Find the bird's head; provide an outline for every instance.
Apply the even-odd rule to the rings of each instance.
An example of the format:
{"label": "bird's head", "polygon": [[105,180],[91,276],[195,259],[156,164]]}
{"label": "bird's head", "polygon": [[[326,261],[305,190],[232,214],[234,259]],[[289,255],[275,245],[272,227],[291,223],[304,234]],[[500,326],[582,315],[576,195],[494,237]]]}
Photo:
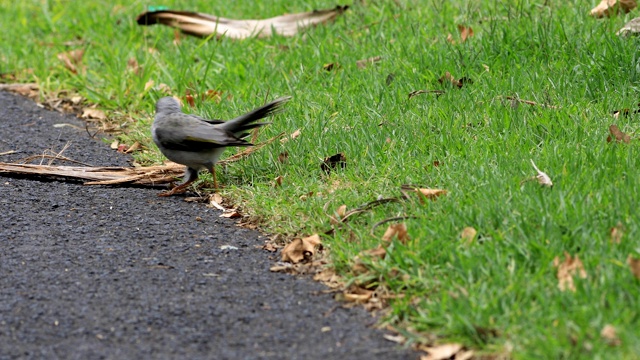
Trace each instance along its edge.
{"label": "bird's head", "polygon": [[160,99],[159,99],[156,104],[156,113],[169,113],[180,112],[180,104],[176,98],[172,97],[164,97]]}

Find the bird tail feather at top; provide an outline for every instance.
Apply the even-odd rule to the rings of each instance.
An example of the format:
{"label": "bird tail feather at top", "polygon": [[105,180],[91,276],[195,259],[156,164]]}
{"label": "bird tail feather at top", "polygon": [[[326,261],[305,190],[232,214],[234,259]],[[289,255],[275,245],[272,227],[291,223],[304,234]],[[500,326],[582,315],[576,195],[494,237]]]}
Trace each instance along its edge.
{"label": "bird tail feather at top", "polygon": [[263,106],[253,110],[236,118],[223,123],[224,124],[216,125],[227,131],[234,133],[243,132],[267,124],[267,123],[251,123],[277,113],[281,111],[282,106],[292,98],[289,96],[279,98]]}

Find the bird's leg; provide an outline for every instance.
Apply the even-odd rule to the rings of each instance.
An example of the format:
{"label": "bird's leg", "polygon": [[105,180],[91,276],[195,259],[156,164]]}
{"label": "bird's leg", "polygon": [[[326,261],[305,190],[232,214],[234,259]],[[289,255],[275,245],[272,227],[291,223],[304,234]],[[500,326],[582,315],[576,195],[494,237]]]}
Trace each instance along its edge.
{"label": "bird's leg", "polygon": [[158,196],[165,197],[185,192],[187,186],[194,182],[198,177],[198,170],[189,168],[185,172],[184,180],[182,183],[168,191],[165,191],[158,194]]}
{"label": "bird's leg", "polygon": [[214,188],[217,192],[218,188],[218,184],[216,175],[215,170],[215,165],[211,165],[208,169],[209,171],[212,175],[214,183]]}

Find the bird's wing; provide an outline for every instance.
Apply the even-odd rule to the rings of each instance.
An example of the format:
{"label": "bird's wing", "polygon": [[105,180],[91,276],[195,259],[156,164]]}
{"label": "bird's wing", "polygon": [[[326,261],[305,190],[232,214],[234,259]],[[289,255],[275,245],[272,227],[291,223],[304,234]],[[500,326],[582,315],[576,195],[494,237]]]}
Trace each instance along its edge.
{"label": "bird's wing", "polygon": [[213,124],[208,122],[203,121],[204,119],[194,116],[180,113],[181,114],[172,114],[163,118],[155,129],[155,137],[163,147],[172,150],[183,150],[187,151],[210,150],[230,146],[247,146],[252,144],[237,137],[232,133],[220,128],[217,123]]}

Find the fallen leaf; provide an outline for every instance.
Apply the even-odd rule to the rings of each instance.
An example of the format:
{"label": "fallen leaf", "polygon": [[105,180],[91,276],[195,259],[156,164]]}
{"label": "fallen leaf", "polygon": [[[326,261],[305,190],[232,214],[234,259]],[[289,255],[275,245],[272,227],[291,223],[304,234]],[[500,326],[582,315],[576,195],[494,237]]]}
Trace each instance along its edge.
{"label": "fallen leaf", "polygon": [[118,149],[119,143],[119,142],[117,139],[115,140],[111,143],[110,148],[114,150]]}
{"label": "fallen leaf", "polygon": [[274,187],[280,187],[282,185],[282,181],[283,177],[281,176],[277,176],[274,180]]}
{"label": "fallen leaf", "polygon": [[613,124],[609,126],[609,131],[611,135],[607,137],[607,142],[611,142],[612,141],[612,137],[611,136],[618,142],[630,143],[630,136],[621,131],[617,125]]}
{"label": "fallen leaf", "polygon": [[619,346],[621,343],[620,339],[618,338],[617,333],[615,327],[609,324],[607,324],[602,329],[600,334],[603,339],[605,339],[610,346]]}
{"label": "fallen leaf", "polygon": [[153,80],[150,80],[145,83],[144,92],[148,91],[149,89],[153,88],[153,87],[155,83]]}
{"label": "fallen leaf", "polygon": [[448,42],[452,44],[455,44],[456,43],[454,39],[453,40],[453,35],[450,33],[448,33],[446,40]]}
{"label": "fallen leaf", "polygon": [[343,299],[346,301],[360,303],[364,303],[368,301],[372,298],[374,291],[355,286],[352,286],[347,290],[343,292]]}
{"label": "fallen leaf", "polygon": [[554,185],[553,184],[549,176],[545,173],[539,170],[535,163],[534,163],[532,159],[530,159],[532,165],[538,174],[535,177],[540,185],[545,186],[551,187]]}
{"label": "fallen leaf", "polygon": [[195,107],[195,101],[193,95],[189,94],[186,94],[184,100],[185,98],[185,102],[191,107]]}
{"label": "fallen leaf", "polygon": [[390,334],[385,334],[383,335],[384,339],[385,339],[392,342],[400,344],[404,344],[407,340],[403,335],[399,334],[394,334],[396,335]]}
{"label": "fallen leaf", "polygon": [[34,83],[16,83],[12,84],[0,84],[0,90],[3,90],[15,92],[19,94],[30,98],[35,99],[39,96],[39,88],[38,84]]}
{"label": "fallen leaf", "polygon": [[636,35],[640,34],[640,18],[635,18],[627,22],[617,33],[616,31],[616,35],[621,36]]}
{"label": "fallen leaf", "polygon": [[461,38],[462,42],[464,42],[468,39],[467,38],[473,37],[474,35],[473,29],[470,27],[466,27],[463,25],[458,24],[457,27],[460,33]]}
{"label": "fallen leaf", "polygon": [[438,96],[443,94],[446,92],[442,90],[416,90],[409,93],[408,98],[410,99],[418,95],[428,93],[432,93],[438,95]]}
{"label": "fallen leaf", "polygon": [[137,75],[139,74],[140,68],[137,59],[132,57],[133,58],[129,58],[127,62],[127,69]]}
{"label": "fallen leaf", "polygon": [[321,165],[321,169],[327,174],[338,167],[342,168],[346,168],[346,157],[343,153],[340,153],[327,157],[326,157]]}
{"label": "fallen leaf", "polygon": [[337,210],[336,209],[336,213],[339,217],[341,219],[345,216],[347,207],[344,203],[343,205],[339,206]]}
{"label": "fallen leaf", "polygon": [[582,263],[577,255],[573,258],[566,252],[564,253],[565,259],[562,263],[560,258],[556,256],[553,262],[554,267],[557,267],[557,272],[558,286],[561,291],[569,290],[575,292],[576,290],[573,277],[577,276],[583,279],[587,278],[587,274]]}
{"label": "fallen leaf", "polygon": [[171,93],[171,89],[167,84],[163,83],[162,83],[158,85],[157,89],[162,93],[166,94],[170,94]]}
{"label": "fallen leaf", "polygon": [[284,151],[286,152],[281,152],[278,156],[278,162],[285,164],[288,160],[289,155],[288,152]]}
{"label": "fallen leaf", "polygon": [[624,225],[620,222],[618,222],[615,226],[610,229],[610,241],[611,243],[620,244],[624,231]]}
{"label": "fallen leaf", "polygon": [[140,149],[141,149],[141,145],[137,140],[135,143],[128,148],[125,152],[126,154],[132,153]]}
{"label": "fallen leaf", "polygon": [[401,243],[406,244],[409,239],[406,226],[404,223],[400,223],[396,224],[391,224],[387,229],[382,237],[382,241],[390,242],[395,236]]}
{"label": "fallen leaf", "polygon": [[385,81],[386,86],[388,86],[392,83],[395,78],[395,74],[393,73],[389,73],[386,78]]}
{"label": "fallen leaf", "polygon": [[91,119],[106,120],[107,118],[105,113],[101,110],[93,108],[84,108],[82,114],[81,113],[81,118],[86,119]]}
{"label": "fallen leaf", "polygon": [[315,234],[305,238],[298,238],[294,239],[291,243],[287,244],[282,250],[282,261],[285,262],[298,263],[302,261],[309,261],[313,256],[315,252],[315,248],[321,245],[321,241],[318,234]]}
{"label": "fallen leaf", "polygon": [[293,140],[300,136],[301,134],[301,130],[299,129],[297,129],[290,135],[281,139],[280,142],[283,144],[289,141],[289,140]]}
{"label": "fallen leaf", "polygon": [[386,248],[380,244],[379,246],[375,248],[362,251],[353,259],[354,263],[351,267],[352,272],[357,275],[357,274],[361,274],[368,273],[369,269],[368,265],[363,262],[363,259],[368,258],[373,258],[384,259],[386,255]]}
{"label": "fallen leaf", "polygon": [[380,56],[374,56],[376,57],[371,57],[367,59],[359,60],[356,63],[357,67],[361,69],[365,68],[370,65],[374,64],[382,60],[382,57]]}
{"label": "fallen leaf", "polygon": [[462,351],[463,347],[461,344],[453,343],[449,344],[438,345],[433,347],[420,347],[420,350],[427,352],[429,354],[420,357],[420,360],[439,360],[454,359],[455,355]]}
{"label": "fallen leaf", "polygon": [[219,217],[224,218],[237,218],[242,217],[242,214],[238,211],[235,209],[228,209],[222,213]]}
{"label": "fallen leaf", "polygon": [[629,255],[627,259],[627,262],[633,275],[638,279],[640,279],[640,259],[635,258],[630,255]]}
{"label": "fallen leaf", "polygon": [[79,73],[78,72],[78,68],[82,69],[82,60],[84,53],[84,49],[73,50],[68,52],[58,53],[57,57],[64,65],[68,70],[75,74]]}
{"label": "fallen leaf", "polygon": [[267,243],[266,243],[260,248],[262,249],[269,252],[276,252],[277,250],[277,248],[273,243],[269,242]]}
{"label": "fallen leaf", "polygon": [[341,66],[337,63],[327,63],[323,65],[323,69],[327,71],[331,71],[335,69],[339,69],[340,67]]}
{"label": "fallen leaf", "polygon": [[599,4],[590,11],[590,15],[597,18],[601,18],[605,16],[609,17],[616,14],[621,10],[626,14],[635,8],[637,4],[635,0],[602,0]]}
{"label": "fallen leaf", "polygon": [[425,198],[427,199],[434,200],[439,196],[447,194],[447,190],[441,189],[418,188],[411,185],[401,185],[401,189],[405,191],[409,191],[417,193],[419,195],[421,204]]}
{"label": "fallen leaf", "polygon": [[463,77],[459,79],[454,78],[451,74],[447,71],[443,76],[438,79],[439,84],[445,84],[449,83],[458,88],[462,88],[466,83],[472,84],[473,82],[470,78],[466,77]]}
{"label": "fallen leaf", "polygon": [[327,286],[333,289],[343,288],[344,286],[343,280],[335,273],[334,269],[330,268],[325,268],[314,275],[313,279],[316,281],[321,282]]}
{"label": "fallen leaf", "polygon": [[475,239],[477,232],[475,228],[471,227],[464,227],[462,231],[460,236],[463,241],[468,245],[472,244]]}

